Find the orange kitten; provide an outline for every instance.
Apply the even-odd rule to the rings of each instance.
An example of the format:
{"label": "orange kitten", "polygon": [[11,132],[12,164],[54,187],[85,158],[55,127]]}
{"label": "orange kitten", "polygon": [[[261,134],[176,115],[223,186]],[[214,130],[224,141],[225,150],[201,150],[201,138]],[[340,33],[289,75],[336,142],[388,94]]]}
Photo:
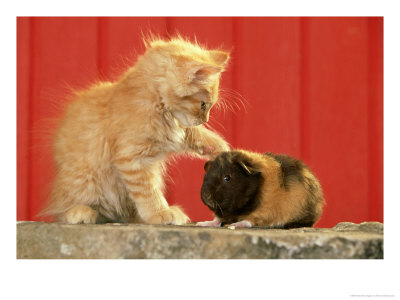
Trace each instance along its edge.
{"label": "orange kitten", "polygon": [[69,104],[61,121],[54,142],[54,155],[57,173],[53,187],[50,206],[45,214],[56,214],[60,221],[68,223],[129,222],[156,224],[184,224],[190,220],[177,205],[169,207],[163,195],[163,171],[165,162],[169,155],[187,152],[208,157],[213,156],[219,152],[229,150],[228,144],[217,134],[201,126],[208,121],[210,110],[218,99],[218,89],[220,76],[226,65],[229,58],[229,53],[217,50],[207,50],[179,38],[168,40],[152,40],[144,54],[138,58],[137,63],[115,82],[106,82],[98,84],[85,91],[78,92],[74,101]]}

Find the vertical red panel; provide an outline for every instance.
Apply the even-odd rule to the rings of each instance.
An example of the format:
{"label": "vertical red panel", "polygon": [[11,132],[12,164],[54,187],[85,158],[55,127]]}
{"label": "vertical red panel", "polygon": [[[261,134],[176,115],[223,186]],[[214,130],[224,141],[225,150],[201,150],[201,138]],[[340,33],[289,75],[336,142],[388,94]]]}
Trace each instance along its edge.
{"label": "vertical red panel", "polygon": [[142,39],[142,34],[146,34],[151,33],[166,37],[166,18],[162,17],[99,17],[98,20],[98,29],[99,51],[98,64],[101,77],[107,80],[112,80],[125,71],[129,67],[133,65],[136,60],[137,56],[143,53],[145,49]]}
{"label": "vertical red panel", "polygon": [[[183,207],[193,221],[198,221],[212,218],[212,212],[201,202],[200,195],[200,191],[204,174],[204,160],[181,157],[170,166],[169,173],[171,179],[168,183],[168,200],[170,204],[177,204]],[[209,49],[217,48],[231,51],[233,44],[233,27],[232,18],[218,17],[204,17],[198,18],[194,17],[177,17],[167,19],[168,30],[171,35],[178,33],[192,40],[196,38],[199,43]],[[234,137],[233,126],[234,119],[232,111],[219,111],[214,108],[211,112],[209,122],[214,129],[224,136],[229,143],[235,145],[233,138]],[[222,76],[221,85],[221,96],[227,98],[226,101],[233,101],[234,96],[230,95],[233,88],[232,84],[233,76],[232,66],[230,66]],[[237,63],[234,55],[231,64]]]}
{"label": "vertical red panel", "polygon": [[300,23],[298,18],[238,18],[236,22],[236,39],[235,84],[238,90],[248,100],[247,113],[243,112],[238,114],[235,126],[238,147],[255,151],[286,153],[296,156],[300,155],[300,64]]}
{"label": "vertical red panel", "polygon": [[97,76],[97,39],[96,30],[97,23],[95,18],[32,18],[32,43],[30,48],[23,51],[31,51],[32,59],[32,68],[30,74],[32,81],[31,109],[30,113],[31,119],[31,136],[29,174],[30,178],[29,201],[32,208],[30,218],[34,220],[36,215],[40,210],[49,193],[53,174],[52,170],[51,135],[54,123],[50,121],[60,113],[61,103],[65,101],[69,86],[76,88],[80,88],[95,80]]}
{"label": "vertical red panel", "polygon": [[[231,65],[223,76],[221,87],[240,92],[248,103],[245,109],[238,110],[235,114],[212,111],[212,116],[224,126],[214,126],[233,146],[258,151],[285,152],[305,159],[321,180],[328,202],[322,219],[318,226],[331,226],[340,221],[362,222],[368,220],[383,221],[383,18],[301,18],[242,18],[18,18],[17,78],[18,82],[17,107],[17,141],[18,219],[33,219],[46,197],[51,181],[51,140],[49,136],[53,123],[46,121],[61,113],[55,107],[65,100],[67,85],[77,88],[84,88],[96,78],[99,70],[103,79],[113,79],[127,68],[144,49],[141,40],[141,32],[152,31],[163,36],[177,32],[190,38],[196,36],[199,42],[211,48],[220,47],[229,50],[233,48]],[[200,202],[199,192],[203,176],[202,161],[183,158],[173,163],[170,172],[173,182],[168,185],[168,201],[184,207],[194,221],[210,218],[212,213]]]}
{"label": "vertical red panel", "polygon": [[19,17],[17,20],[17,102],[17,220],[29,220],[30,216],[29,189],[29,172],[28,165],[30,160],[28,147],[29,143],[29,139],[30,105],[29,106],[31,88],[30,83],[30,73],[25,71],[31,69],[30,59],[31,31],[30,29],[31,19],[24,17]]}
{"label": "vertical red panel", "polygon": [[369,63],[368,78],[369,96],[368,109],[369,159],[369,166],[368,170],[369,178],[369,220],[383,222],[383,17],[373,17],[368,19],[369,41],[368,45],[369,49],[368,65]]}
{"label": "vertical red panel", "polygon": [[331,226],[341,221],[362,222],[368,219],[368,96],[368,24],[366,18],[312,18],[307,21],[307,36],[304,56],[307,55],[307,73],[302,74],[306,76],[303,80],[305,106],[302,111],[307,111],[307,118],[301,119],[307,131],[303,133],[305,143],[303,156],[319,177],[325,192],[327,202],[327,206],[319,226]]}

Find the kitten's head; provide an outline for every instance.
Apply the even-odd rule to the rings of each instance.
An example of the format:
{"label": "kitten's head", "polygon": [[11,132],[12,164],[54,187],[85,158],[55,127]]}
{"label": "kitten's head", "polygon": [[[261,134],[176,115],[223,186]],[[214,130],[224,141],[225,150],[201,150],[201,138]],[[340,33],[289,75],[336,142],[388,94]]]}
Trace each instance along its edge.
{"label": "kitten's head", "polygon": [[229,53],[221,50],[207,50],[196,44],[191,43],[180,38],[167,41],[159,40],[152,41],[146,53],[160,72],[158,72],[154,79],[160,96],[160,100],[164,106],[183,127],[189,127],[196,126],[208,121],[210,110],[218,99],[218,91],[220,76],[227,64],[229,57]]}

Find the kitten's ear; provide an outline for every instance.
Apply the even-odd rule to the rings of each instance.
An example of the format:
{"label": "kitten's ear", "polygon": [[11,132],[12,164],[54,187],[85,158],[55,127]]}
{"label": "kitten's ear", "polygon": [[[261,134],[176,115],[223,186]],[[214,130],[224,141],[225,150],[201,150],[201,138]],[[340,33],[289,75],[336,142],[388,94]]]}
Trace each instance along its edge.
{"label": "kitten's ear", "polygon": [[204,65],[197,65],[191,66],[187,72],[187,76],[188,82],[204,82],[210,79],[210,77],[211,77],[220,73],[223,71],[223,67],[203,64]]}
{"label": "kitten's ear", "polygon": [[218,65],[224,67],[227,65],[230,55],[230,53],[228,52],[223,51],[219,50],[212,50],[208,52],[210,52],[210,56],[213,62]]}

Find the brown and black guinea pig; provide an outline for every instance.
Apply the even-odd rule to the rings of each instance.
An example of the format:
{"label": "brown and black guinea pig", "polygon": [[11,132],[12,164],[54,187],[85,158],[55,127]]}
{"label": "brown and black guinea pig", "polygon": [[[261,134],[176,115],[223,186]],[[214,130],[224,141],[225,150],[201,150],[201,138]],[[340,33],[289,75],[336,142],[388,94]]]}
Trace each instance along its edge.
{"label": "brown and black guinea pig", "polygon": [[205,162],[204,168],[206,172],[201,189],[201,199],[215,214],[214,220],[196,223],[200,226],[212,226],[217,227],[227,224],[237,227],[256,227],[283,228],[312,227],[322,215],[322,208],[325,203],[321,187],[317,179],[306,165],[301,161],[287,155],[268,153],[261,154],[242,150],[234,150],[220,153],[214,160]]}

